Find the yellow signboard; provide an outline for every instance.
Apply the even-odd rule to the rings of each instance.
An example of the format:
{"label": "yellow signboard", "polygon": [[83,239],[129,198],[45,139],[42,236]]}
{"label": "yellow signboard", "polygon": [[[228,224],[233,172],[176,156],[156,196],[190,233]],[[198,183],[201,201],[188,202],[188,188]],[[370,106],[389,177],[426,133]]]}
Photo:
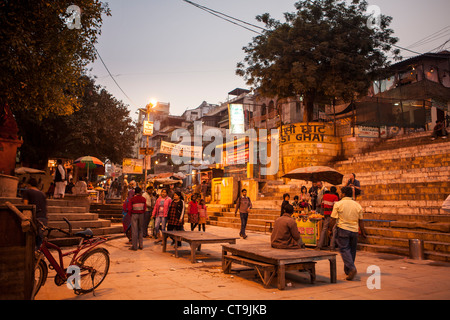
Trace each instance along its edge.
{"label": "yellow signboard", "polygon": [[297,168],[318,165],[326,165],[339,154],[340,148],[340,140],[334,134],[334,128],[332,124],[319,122],[314,122],[310,123],[298,123],[285,125],[280,128],[279,132],[280,154],[282,169],[285,173]]}
{"label": "yellow signboard", "polygon": [[126,174],[142,174],[143,172],[144,160],[142,159],[136,159],[126,158],[124,159],[123,160],[123,173]]}
{"label": "yellow signboard", "polygon": [[315,245],[317,244],[318,236],[318,224],[316,221],[312,221],[299,218],[300,219],[296,219],[297,226],[301,236],[302,240],[305,244]]}
{"label": "yellow signboard", "polygon": [[295,124],[290,124],[282,126],[280,133],[280,144],[294,143],[298,142],[309,143],[316,143],[331,142],[329,138],[334,138],[334,130],[333,126],[323,123],[297,123]]}

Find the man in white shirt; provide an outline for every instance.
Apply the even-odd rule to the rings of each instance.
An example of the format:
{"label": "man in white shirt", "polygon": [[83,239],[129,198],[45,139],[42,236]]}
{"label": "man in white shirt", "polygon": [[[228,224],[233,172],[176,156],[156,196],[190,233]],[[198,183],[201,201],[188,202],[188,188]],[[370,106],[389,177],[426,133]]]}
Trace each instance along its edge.
{"label": "man in white shirt", "polygon": [[65,188],[67,183],[66,178],[66,172],[61,159],[57,159],[57,167],[55,171],[54,179],[55,185],[54,197],[55,199],[60,198],[64,198],[65,192]]}
{"label": "man in white shirt", "polygon": [[356,252],[359,232],[361,229],[361,236],[365,238],[366,236],[362,219],[363,209],[357,202],[352,199],[353,191],[351,187],[343,187],[341,190],[343,197],[340,201],[335,203],[331,215],[332,220],[329,226],[329,230],[333,229],[335,223],[337,223],[337,236],[336,240],[344,263],[344,271],[347,275],[347,280],[352,280],[355,276],[357,272],[355,265]]}
{"label": "man in white shirt", "polygon": [[153,187],[149,186],[148,186],[145,193],[141,194],[146,200],[146,207],[147,205],[146,211],[144,214],[144,232],[143,236],[146,238],[150,237],[149,232],[148,234],[148,229],[151,219],[153,208],[155,204],[156,200],[155,196],[153,194]]}
{"label": "man in white shirt", "polygon": [[78,180],[73,189],[73,193],[76,194],[87,194],[87,185],[83,178],[83,177],[80,176],[78,179]]}

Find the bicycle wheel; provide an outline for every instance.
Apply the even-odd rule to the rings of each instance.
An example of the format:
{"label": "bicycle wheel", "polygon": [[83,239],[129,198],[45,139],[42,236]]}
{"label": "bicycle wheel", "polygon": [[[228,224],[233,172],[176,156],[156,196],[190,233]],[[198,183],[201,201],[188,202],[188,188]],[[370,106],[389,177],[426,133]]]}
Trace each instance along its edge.
{"label": "bicycle wheel", "polygon": [[48,275],[48,268],[46,262],[42,260],[41,259],[37,265],[36,265],[34,273],[34,291],[33,289],[34,294],[33,299],[35,295],[36,296],[40,289],[45,283]]}
{"label": "bicycle wheel", "polygon": [[105,278],[108,272],[110,264],[109,252],[103,248],[97,248],[87,252],[81,257],[79,261],[80,273],[80,289],[76,289],[76,292],[81,293],[87,293],[92,291],[100,285]]}

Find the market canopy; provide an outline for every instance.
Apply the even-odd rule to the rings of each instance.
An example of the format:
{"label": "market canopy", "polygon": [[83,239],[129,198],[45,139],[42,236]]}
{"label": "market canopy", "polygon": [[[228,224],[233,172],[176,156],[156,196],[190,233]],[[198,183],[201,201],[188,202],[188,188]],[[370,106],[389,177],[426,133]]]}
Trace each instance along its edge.
{"label": "market canopy", "polygon": [[167,185],[175,184],[179,183],[183,183],[183,181],[181,180],[176,180],[169,178],[161,178],[159,179],[155,179],[153,180],[155,183]]}
{"label": "market canopy", "polygon": [[45,171],[40,170],[32,168],[26,167],[20,167],[15,169],[15,174],[45,174]]}

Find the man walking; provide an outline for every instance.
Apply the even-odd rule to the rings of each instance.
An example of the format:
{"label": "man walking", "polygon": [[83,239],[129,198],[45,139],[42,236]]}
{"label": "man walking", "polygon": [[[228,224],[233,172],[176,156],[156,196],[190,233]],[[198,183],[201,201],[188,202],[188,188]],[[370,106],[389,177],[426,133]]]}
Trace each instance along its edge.
{"label": "man walking", "polygon": [[247,190],[243,189],[241,193],[243,195],[238,198],[236,202],[235,215],[236,216],[238,210],[239,210],[241,223],[240,236],[244,239],[248,238],[245,232],[245,231],[248,219],[248,215],[249,211],[252,207],[252,205],[251,201],[249,197],[247,197]]}
{"label": "man walking", "polygon": [[343,197],[339,202],[335,203],[331,215],[332,219],[328,229],[331,231],[335,223],[337,223],[337,242],[342,259],[344,263],[344,271],[347,276],[346,280],[352,280],[355,276],[357,272],[355,265],[356,252],[359,228],[361,232],[362,237],[366,237],[365,231],[362,219],[362,215],[363,211],[361,206],[357,202],[352,199],[353,191],[351,187],[343,187],[341,190]]}

